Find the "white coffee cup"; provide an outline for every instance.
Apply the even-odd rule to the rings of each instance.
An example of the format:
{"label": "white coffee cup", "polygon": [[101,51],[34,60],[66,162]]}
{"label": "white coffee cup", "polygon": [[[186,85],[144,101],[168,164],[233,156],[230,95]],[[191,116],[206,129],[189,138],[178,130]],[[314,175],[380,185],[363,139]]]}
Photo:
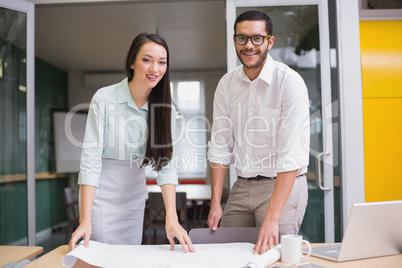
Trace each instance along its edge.
{"label": "white coffee cup", "polygon": [[[282,235],[281,238],[281,261],[285,263],[290,263],[294,264],[301,263],[303,258],[310,256],[312,249],[311,250],[311,245],[308,241],[304,240],[303,240],[301,235]],[[302,245],[303,243],[307,245],[308,247],[308,252],[306,256],[303,256],[302,251]]]}

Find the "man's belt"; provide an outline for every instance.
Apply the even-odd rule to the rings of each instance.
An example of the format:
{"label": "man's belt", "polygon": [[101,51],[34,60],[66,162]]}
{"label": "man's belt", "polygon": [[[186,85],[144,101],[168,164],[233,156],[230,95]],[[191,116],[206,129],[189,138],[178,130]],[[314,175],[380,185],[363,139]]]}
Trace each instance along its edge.
{"label": "man's belt", "polygon": [[246,180],[254,181],[267,180],[274,180],[277,178],[275,177],[269,177],[258,175],[254,177],[249,177],[247,178],[239,176],[238,177],[238,178]]}
{"label": "man's belt", "polygon": [[[238,178],[246,180],[254,181],[267,180],[274,180],[277,178],[275,177],[268,177],[260,175],[258,175],[254,177],[249,177],[247,178],[239,176],[238,177]],[[303,176],[305,174],[301,174],[296,176],[297,177]]]}

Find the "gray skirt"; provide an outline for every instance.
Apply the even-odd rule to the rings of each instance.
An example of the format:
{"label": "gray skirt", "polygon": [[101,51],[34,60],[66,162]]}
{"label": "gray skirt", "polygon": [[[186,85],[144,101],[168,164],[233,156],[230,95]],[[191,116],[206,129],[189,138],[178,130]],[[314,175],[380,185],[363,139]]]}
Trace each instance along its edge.
{"label": "gray skirt", "polygon": [[90,239],[96,241],[108,244],[121,245],[140,245],[142,241],[144,214],[147,193],[145,175],[144,169],[141,169],[137,161],[129,160],[120,160],[102,159],[102,170],[100,178],[100,182],[95,195],[92,210],[92,231]]}

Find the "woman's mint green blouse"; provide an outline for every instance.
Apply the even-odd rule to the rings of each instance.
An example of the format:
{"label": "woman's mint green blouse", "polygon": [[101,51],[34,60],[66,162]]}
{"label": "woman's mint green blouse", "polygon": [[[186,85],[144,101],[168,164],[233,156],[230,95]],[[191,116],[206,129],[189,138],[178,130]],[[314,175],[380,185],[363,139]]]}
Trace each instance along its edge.
{"label": "woman's mint green blouse", "polygon": [[[102,158],[121,160],[128,160],[135,164],[139,163],[146,153],[147,133],[148,102],[140,108],[137,107],[131,96],[128,85],[128,80],[127,78],[119,83],[99,89],[94,95],[89,108],[81,157],[78,184],[91,185],[97,187],[99,183],[102,166]],[[172,160],[170,163],[162,168],[158,173],[157,180],[158,185],[169,184],[178,184],[178,180],[177,173]],[[175,129],[175,110],[172,106],[172,137],[174,137]]]}

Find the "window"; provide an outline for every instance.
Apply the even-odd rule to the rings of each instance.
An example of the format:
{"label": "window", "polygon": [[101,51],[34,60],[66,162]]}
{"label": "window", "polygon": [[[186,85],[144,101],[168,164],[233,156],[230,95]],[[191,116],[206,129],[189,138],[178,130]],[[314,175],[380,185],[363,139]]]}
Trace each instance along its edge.
{"label": "window", "polygon": [[205,91],[203,81],[199,80],[192,80],[186,81],[176,80],[172,80],[171,85],[172,97],[178,111],[176,118],[176,136],[174,142],[174,149],[175,153],[174,164],[176,165],[179,178],[205,178],[207,175],[207,163],[206,159],[207,149],[207,133],[211,128],[210,122],[207,120],[205,110]]}

